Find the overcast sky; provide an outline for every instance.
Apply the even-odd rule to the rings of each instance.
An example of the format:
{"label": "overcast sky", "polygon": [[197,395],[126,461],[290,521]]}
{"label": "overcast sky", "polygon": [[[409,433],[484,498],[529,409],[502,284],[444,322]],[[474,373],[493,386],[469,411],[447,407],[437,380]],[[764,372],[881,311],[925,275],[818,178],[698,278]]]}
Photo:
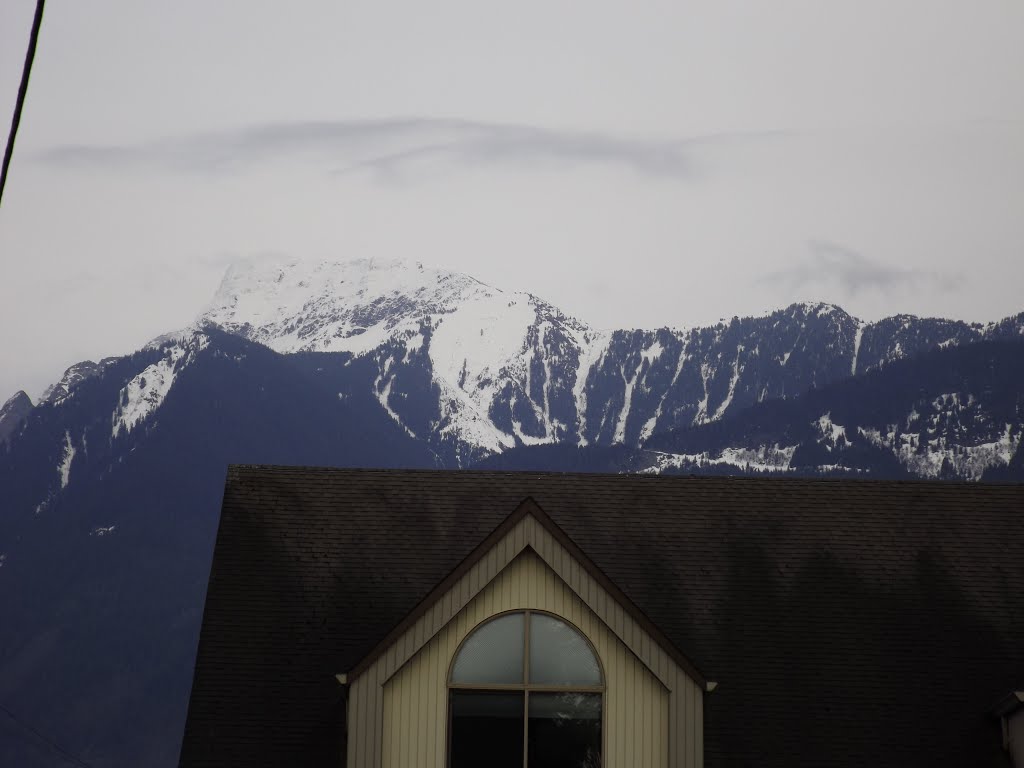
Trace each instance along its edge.
{"label": "overcast sky", "polygon": [[[34,396],[74,361],[131,352],[156,335],[186,325],[209,301],[228,262],[241,256],[269,253],[311,258],[404,257],[467,272],[499,288],[531,290],[597,327],[689,326],[770,310],[797,300],[828,300],[867,320],[899,312],[988,321],[1024,310],[1024,4],[1017,0],[678,0],[674,2],[522,0],[494,4],[485,0],[281,2],[277,0],[49,0],[0,223],[0,402],[21,387]],[[0,10],[0,121],[6,133],[34,9],[34,0],[1,0]]]}

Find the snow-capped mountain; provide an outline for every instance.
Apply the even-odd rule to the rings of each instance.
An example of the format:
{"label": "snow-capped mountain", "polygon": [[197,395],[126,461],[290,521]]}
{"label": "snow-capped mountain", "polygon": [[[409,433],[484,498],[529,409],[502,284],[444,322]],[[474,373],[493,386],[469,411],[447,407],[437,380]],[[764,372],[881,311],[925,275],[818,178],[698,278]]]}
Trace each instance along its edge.
{"label": "snow-capped mountain", "polygon": [[[35,404],[21,392],[0,408],[0,688],[0,702],[17,701],[32,723],[96,765],[175,765],[226,463],[455,467],[505,460],[510,467],[615,471],[798,471],[982,479],[1024,479],[1020,446],[1024,411],[1024,314],[988,326],[901,316],[866,324],[830,304],[797,304],[767,315],[693,329],[597,330],[531,294],[502,292],[468,276],[403,262],[240,263],[229,271],[210,305],[188,329],[162,337],[131,355],[75,365]],[[51,766],[50,756],[5,736],[8,723],[0,718],[0,765]]]}
{"label": "snow-capped mountain", "polygon": [[[112,439],[155,418],[179,371],[193,363],[206,329],[213,326],[284,354],[315,353],[331,356],[325,367],[344,366],[346,380],[372,394],[384,412],[412,438],[426,442],[444,466],[464,466],[518,446],[553,444],[641,446],[654,435],[714,422],[758,403],[794,396],[935,349],[956,347],[986,339],[1024,338],[1024,314],[988,326],[902,315],[867,324],[828,304],[797,304],[761,317],[735,318],[708,328],[598,331],[530,293],[506,293],[466,275],[424,266],[418,262],[361,260],[306,262],[295,260],[277,263],[242,261],[229,269],[209,306],[187,330],[156,339],[147,348],[162,355],[122,384],[110,417]],[[40,398],[40,405],[59,406],[80,383],[100,375],[117,359],[75,364]],[[0,415],[0,428],[11,434],[25,421],[25,401],[10,402],[11,416]],[[72,435],[62,440],[65,457],[77,449]],[[905,458],[924,472],[929,461]]]}
{"label": "snow-capped mountain", "polygon": [[[580,354],[591,347],[598,335],[537,297],[523,293],[506,293],[462,274],[428,268],[416,262],[359,260],[347,262],[289,263],[278,265],[237,264],[228,271],[209,309],[201,316],[198,326],[210,323],[281,352],[345,352],[374,362],[372,389],[384,409],[413,435],[430,440],[463,462],[522,443],[563,440],[571,436],[575,423],[554,413],[575,409],[570,400]],[[409,411],[409,391],[425,385],[436,392],[438,412],[425,422],[422,414]]]}
{"label": "snow-capped mountain", "polygon": [[652,472],[659,473],[827,475],[903,479],[1024,480],[1024,388],[1024,343],[1003,339],[937,349],[785,399],[768,400],[730,414],[716,422],[659,433],[637,448],[624,446],[578,448],[564,445],[514,449],[481,462],[480,466],[492,469]]}
{"label": "snow-capped mountain", "polygon": [[[956,348],[986,339],[1024,339],[1024,314],[985,326],[949,320],[898,316],[864,324],[832,304],[797,304],[761,317],[737,318],[707,328],[597,331],[532,294],[503,292],[465,275],[407,262],[242,262],[230,268],[210,305],[187,330],[162,337],[146,347],[147,364],[117,384],[117,399],[109,407],[107,441],[159,424],[159,411],[181,372],[195,363],[207,342],[207,330],[217,328],[286,355],[323,355],[322,368],[340,374],[348,391],[372,395],[384,413],[411,438],[425,443],[443,466],[465,466],[515,447],[548,444],[644,446],[653,436],[719,421],[759,403],[785,399],[937,349]],[[123,357],[75,364],[43,395],[37,408],[55,409],[72,399],[83,382],[104,379]],[[35,503],[40,506],[69,483],[75,455],[88,447],[68,429],[55,430],[51,484]],[[921,476],[934,476],[934,446],[919,442],[901,443],[900,431],[864,424],[879,444],[896,441],[905,465]],[[1016,445],[1012,440],[999,450],[983,448],[998,441],[989,434],[960,430],[943,450],[973,450],[997,463]],[[789,468],[787,447],[738,445],[728,447],[760,467]],[[9,437],[29,424],[27,397],[14,397],[0,411],[0,434]],[[977,479],[986,467],[968,461],[958,476]],[[948,420],[961,403],[950,394],[949,404],[933,417]],[[729,453],[704,458],[732,466]]]}
{"label": "snow-capped mountain", "polygon": [[[346,262],[243,263],[231,268],[197,327],[210,323],[281,352],[346,352],[369,364],[370,386],[384,409],[412,435],[429,441],[441,455],[462,465],[515,446],[567,442],[583,445],[640,444],[655,433],[711,422],[755,403],[796,394],[937,347],[955,346],[1024,329],[1020,317],[985,327],[956,321],[899,316],[867,324],[828,304],[797,304],[761,318],[734,318],[710,328],[598,331],[531,294],[502,292],[465,275],[400,261],[360,261]],[[437,403],[424,410],[424,391]]]}

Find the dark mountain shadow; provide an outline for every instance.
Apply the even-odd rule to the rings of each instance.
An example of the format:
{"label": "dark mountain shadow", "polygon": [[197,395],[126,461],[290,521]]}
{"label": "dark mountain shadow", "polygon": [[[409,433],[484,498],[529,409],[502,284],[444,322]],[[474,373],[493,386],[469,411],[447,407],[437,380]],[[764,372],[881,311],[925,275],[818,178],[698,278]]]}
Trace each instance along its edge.
{"label": "dark mountain shadow", "polygon": [[[0,486],[18,490],[5,500],[0,528],[8,555],[0,581],[4,620],[0,626],[0,700],[43,732],[59,735],[62,744],[94,765],[175,765],[183,726],[197,638],[226,471],[229,462],[347,466],[434,467],[434,455],[394,423],[367,389],[346,385],[346,356],[291,358],[226,333],[212,332],[209,345],[183,370],[155,415],[129,433],[111,437],[111,417],[126,379],[162,354],[153,350],[124,359],[102,375],[85,382],[65,404],[33,410],[34,428],[0,457]],[[60,456],[41,455],[63,440],[65,431],[85,437],[89,449],[76,452],[68,486],[36,514],[35,502],[51,483]],[[3,740],[0,764],[17,765],[29,745]],[[40,465],[51,469],[37,481],[13,482]]]}

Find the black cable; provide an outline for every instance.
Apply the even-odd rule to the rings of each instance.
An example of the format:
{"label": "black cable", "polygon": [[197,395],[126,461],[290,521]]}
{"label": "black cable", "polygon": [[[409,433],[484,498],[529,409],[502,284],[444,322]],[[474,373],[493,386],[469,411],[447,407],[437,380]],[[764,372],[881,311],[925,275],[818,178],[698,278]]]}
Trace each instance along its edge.
{"label": "black cable", "polygon": [[23,722],[12,712],[0,703],[0,710],[7,714],[14,722],[31,733],[39,739],[54,749],[62,756],[71,762],[83,768],[93,768],[92,766],[61,747],[34,728]]}
{"label": "black cable", "polygon": [[26,97],[31,70],[35,55],[45,0],[37,0],[35,14],[21,79],[2,166],[0,170],[0,204],[2,204],[3,193],[13,152],[16,134],[18,130],[24,103]]}

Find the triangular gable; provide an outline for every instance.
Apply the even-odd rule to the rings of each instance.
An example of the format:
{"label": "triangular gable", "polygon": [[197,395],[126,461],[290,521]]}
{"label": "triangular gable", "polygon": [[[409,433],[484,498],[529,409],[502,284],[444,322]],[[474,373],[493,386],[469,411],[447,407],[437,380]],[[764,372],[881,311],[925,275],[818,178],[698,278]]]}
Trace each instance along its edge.
{"label": "triangular gable", "polygon": [[541,508],[531,497],[527,498],[450,573],[345,676],[349,685],[373,667],[376,683],[382,684],[416,653],[499,573],[524,551],[530,548],[554,571],[641,661],[670,689],[674,686],[671,662],[688,675],[699,688],[706,691],[714,688],[691,660],[630,600]]}

